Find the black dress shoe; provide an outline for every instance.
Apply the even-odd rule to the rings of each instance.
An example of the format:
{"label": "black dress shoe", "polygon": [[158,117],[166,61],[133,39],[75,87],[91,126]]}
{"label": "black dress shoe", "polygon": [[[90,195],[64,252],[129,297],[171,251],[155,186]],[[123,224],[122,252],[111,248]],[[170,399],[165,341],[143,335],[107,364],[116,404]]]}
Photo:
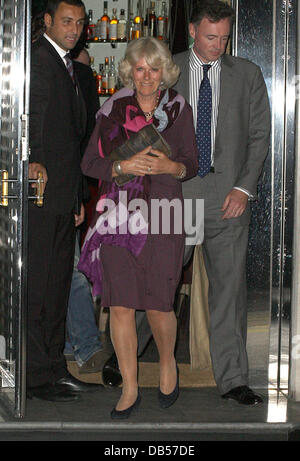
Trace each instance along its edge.
{"label": "black dress shoe", "polygon": [[104,386],[101,384],[86,383],[79,380],[69,374],[68,376],[60,378],[55,382],[55,386],[62,389],[66,389],[74,393],[91,392],[93,392],[99,390]]}
{"label": "black dress shoe", "polygon": [[174,390],[169,394],[163,394],[159,388],[158,394],[159,406],[164,409],[168,408],[174,404],[177,399],[179,395],[179,371],[177,366],[176,365],[177,379],[176,384]]}
{"label": "black dress shoe", "polygon": [[31,399],[34,398],[55,402],[68,402],[78,400],[80,399],[80,395],[76,394],[72,392],[67,389],[63,389],[50,384],[46,384],[41,386],[30,388],[27,389],[27,398]]}
{"label": "black dress shoe", "polygon": [[124,410],[116,410],[116,408],[114,408],[111,412],[111,418],[114,419],[128,419],[134,411],[136,411],[139,407],[141,400],[141,396],[139,392],[136,400],[131,406]]}
{"label": "black dress shoe", "polygon": [[240,404],[247,405],[256,405],[263,402],[263,399],[258,395],[253,392],[248,386],[244,385],[245,386],[239,386],[232,389],[228,392],[221,396],[223,397],[221,398],[234,400],[236,401]]}
{"label": "black dress shoe", "polygon": [[103,383],[105,386],[112,387],[117,387],[121,385],[122,383],[122,377],[119,369],[118,362],[115,352],[114,354],[108,359],[103,368],[102,373],[102,377]]}

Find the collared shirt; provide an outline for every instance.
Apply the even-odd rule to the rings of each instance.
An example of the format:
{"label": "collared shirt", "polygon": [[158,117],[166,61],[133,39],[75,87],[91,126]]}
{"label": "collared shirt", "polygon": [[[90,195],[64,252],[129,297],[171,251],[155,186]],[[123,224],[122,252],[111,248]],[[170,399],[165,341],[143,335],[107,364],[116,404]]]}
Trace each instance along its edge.
{"label": "collared shirt", "polygon": [[[63,49],[55,42],[45,33],[44,32],[44,37],[50,42],[57,52],[62,59],[62,60],[68,70],[67,66],[67,62],[65,57],[69,52]],[[78,87],[75,83],[75,89],[78,96]]]}
{"label": "collared shirt", "polygon": [[[211,129],[211,165],[214,166],[214,154],[216,133],[218,113],[220,93],[221,56],[218,60],[206,63],[201,61],[192,48],[189,61],[190,78],[189,93],[189,101],[193,111],[194,125],[196,131],[197,119],[197,107],[200,87],[203,77],[203,65],[207,64],[211,65],[208,75],[212,90],[212,106]],[[234,187],[235,189],[240,190],[245,193],[251,198],[253,197],[246,189],[239,187]]]}
{"label": "collared shirt", "polygon": [[203,65],[207,64],[211,65],[208,75],[212,90],[212,111],[211,126],[212,166],[213,164],[213,160],[215,143],[217,122],[219,102],[220,90],[221,59],[207,63],[203,63],[192,48],[190,56],[190,76],[189,97],[193,112],[195,130],[197,123],[197,107],[200,87],[203,77]]}
{"label": "collared shirt", "polygon": [[65,65],[66,65],[65,55],[69,52],[63,49],[54,41],[45,33],[43,35],[51,44],[55,49],[59,55],[62,59]]}

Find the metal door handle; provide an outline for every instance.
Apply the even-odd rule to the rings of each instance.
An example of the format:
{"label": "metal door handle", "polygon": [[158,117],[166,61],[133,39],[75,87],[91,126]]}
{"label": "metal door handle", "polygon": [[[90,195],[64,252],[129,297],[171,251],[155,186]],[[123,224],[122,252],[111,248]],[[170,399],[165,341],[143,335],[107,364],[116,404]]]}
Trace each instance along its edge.
{"label": "metal door handle", "polygon": [[[8,207],[8,199],[16,199],[18,196],[8,195],[8,187],[9,183],[17,182],[17,179],[9,179],[7,170],[0,170],[0,206]],[[35,203],[38,207],[42,207],[44,198],[43,195],[43,185],[44,181],[42,172],[38,172],[38,179],[31,179],[27,181],[30,183],[37,183],[36,192],[36,196],[29,196],[28,199],[34,199]]]}
{"label": "metal door handle", "polygon": [[8,172],[5,170],[0,170],[0,183],[1,187],[0,198],[0,206],[8,206]]}
{"label": "metal door handle", "polygon": [[38,174],[38,178],[33,180],[29,180],[29,182],[36,182],[37,184],[35,197],[29,197],[30,199],[34,198],[35,199],[35,203],[38,207],[42,207],[44,198],[43,195],[43,185],[44,181],[43,177],[43,173],[39,171]]}

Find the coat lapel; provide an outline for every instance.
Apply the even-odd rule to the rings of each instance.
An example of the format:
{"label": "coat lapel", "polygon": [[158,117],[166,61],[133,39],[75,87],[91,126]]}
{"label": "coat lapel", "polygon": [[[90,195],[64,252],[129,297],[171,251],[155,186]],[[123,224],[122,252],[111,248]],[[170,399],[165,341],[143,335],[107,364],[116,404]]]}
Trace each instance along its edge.
{"label": "coat lapel", "polygon": [[69,73],[63,60],[52,45],[46,38],[42,36],[40,39],[44,47],[46,47],[49,52],[66,76],[70,86],[76,95],[76,91],[73,83]]}
{"label": "coat lapel", "polygon": [[[180,94],[188,101],[189,101],[189,57],[190,53],[191,52],[187,51],[183,54],[183,52],[181,55],[177,55],[177,60],[175,54],[175,60],[176,64],[180,67],[180,76],[178,81],[174,87],[175,90]],[[180,61],[178,57],[178,56],[180,56]]]}
{"label": "coat lapel", "polygon": [[[68,83],[72,97],[75,110],[73,114],[78,130],[79,135],[83,136],[86,126],[86,119],[87,121],[85,102],[82,94],[80,88],[78,81],[77,80],[78,93],[77,93],[71,78],[67,69],[62,59],[55,49],[51,44],[43,35],[40,39],[42,44],[46,47],[49,52],[66,76],[66,80]],[[75,73],[75,79],[77,79]]]}
{"label": "coat lapel", "polygon": [[79,130],[83,132],[82,136],[83,138],[86,129],[87,119],[86,103],[85,103],[83,95],[80,88],[78,81],[76,77],[78,89],[78,94],[76,100],[76,101],[78,105],[78,115],[79,119],[78,122],[79,126]]}
{"label": "coat lapel", "polygon": [[45,37],[41,36],[39,40],[40,40],[42,44],[49,52],[53,57],[59,66],[66,71],[67,75],[68,73],[68,72],[65,65],[60,56],[52,45]]}
{"label": "coat lapel", "polygon": [[232,68],[232,63],[227,60],[225,55],[224,57],[223,55],[221,67],[220,84],[220,93],[217,124],[216,139],[217,143],[220,133],[220,126],[221,128],[226,117],[227,112],[230,105],[235,87],[234,78],[234,74]]}
{"label": "coat lapel", "polygon": [[182,69],[182,74],[183,78],[181,80],[181,94],[188,102],[189,100],[189,53],[187,53],[187,57],[185,61],[184,65]]}

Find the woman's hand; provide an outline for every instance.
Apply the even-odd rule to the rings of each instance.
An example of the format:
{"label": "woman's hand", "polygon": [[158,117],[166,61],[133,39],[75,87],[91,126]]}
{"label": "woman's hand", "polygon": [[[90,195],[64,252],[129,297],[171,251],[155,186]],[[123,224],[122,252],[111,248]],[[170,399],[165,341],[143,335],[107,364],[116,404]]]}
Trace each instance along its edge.
{"label": "woman's hand", "polygon": [[[122,174],[132,174],[136,176],[154,175],[161,174],[165,174],[178,175],[182,168],[182,164],[171,160],[162,152],[158,150],[154,149],[150,146],[149,146],[142,151],[132,156],[130,159],[121,161],[120,163]],[[117,176],[115,172],[113,172],[113,176]]]}
{"label": "woman's hand", "polygon": [[151,153],[155,155],[152,156],[148,155],[147,158],[147,174],[155,175],[160,174],[167,174],[176,175],[178,172],[178,163],[171,160],[161,151],[155,149],[151,149]]}
{"label": "woman's hand", "polygon": [[130,158],[128,160],[124,160],[120,162],[121,169],[123,174],[133,174],[136,176],[144,176],[148,174],[148,169],[150,165],[148,159],[151,158],[148,154],[151,150],[151,146],[148,147],[134,155]]}

